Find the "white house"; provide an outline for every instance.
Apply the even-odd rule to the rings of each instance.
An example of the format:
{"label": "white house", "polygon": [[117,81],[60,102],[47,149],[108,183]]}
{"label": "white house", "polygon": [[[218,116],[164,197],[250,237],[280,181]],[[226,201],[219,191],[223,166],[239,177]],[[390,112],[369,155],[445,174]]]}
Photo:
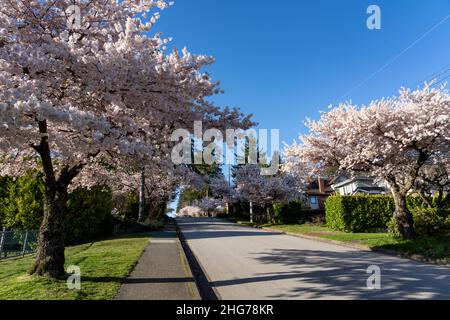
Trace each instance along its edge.
{"label": "white house", "polygon": [[377,180],[376,178],[362,175],[358,176],[353,176],[342,174],[333,179],[331,186],[335,192],[341,195],[368,194],[385,194],[389,192],[389,189],[386,183]]}

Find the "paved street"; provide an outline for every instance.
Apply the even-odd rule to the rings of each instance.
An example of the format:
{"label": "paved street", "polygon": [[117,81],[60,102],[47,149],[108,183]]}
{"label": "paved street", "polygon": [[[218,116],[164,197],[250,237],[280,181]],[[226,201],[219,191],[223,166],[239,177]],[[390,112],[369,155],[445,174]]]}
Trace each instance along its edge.
{"label": "paved street", "polygon": [[[416,262],[405,259],[340,246],[241,226],[216,219],[202,218],[178,218],[178,222],[192,251],[195,255],[221,299],[371,299],[450,299],[450,269],[443,267]],[[367,290],[367,280],[370,275],[365,272],[370,265],[378,265],[381,269],[381,290]]]}

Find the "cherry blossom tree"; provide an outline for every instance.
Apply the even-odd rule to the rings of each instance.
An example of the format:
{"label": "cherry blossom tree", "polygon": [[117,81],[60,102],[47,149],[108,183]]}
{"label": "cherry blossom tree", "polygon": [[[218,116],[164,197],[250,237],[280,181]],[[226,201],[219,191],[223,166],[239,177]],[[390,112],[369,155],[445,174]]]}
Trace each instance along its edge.
{"label": "cherry blossom tree", "polygon": [[[251,125],[251,121],[238,110],[220,109],[207,101],[207,97],[221,92],[218,83],[213,82],[209,75],[199,70],[213,62],[211,57],[190,54],[185,48],[181,54],[175,49],[171,54],[165,54],[165,46],[170,39],[162,39],[159,34],[151,36],[147,33],[160,16],[154,9],[165,9],[169,5],[164,1],[142,0],[77,1],[79,23],[72,23],[73,0],[40,1],[30,0],[0,1],[0,175],[19,175],[31,167],[41,167],[45,175],[45,213],[39,236],[37,257],[31,273],[60,277],[64,275],[64,255],[63,220],[69,187],[79,183],[91,184],[94,180],[106,178],[110,169],[139,172],[146,163],[160,161],[153,156],[156,149],[167,150],[171,147],[166,143],[173,130],[191,125],[194,120],[208,122],[205,126],[234,127]],[[167,159],[169,153],[161,152],[163,159]]]}
{"label": "cherry blossom tree", "polygon": [[444,158],[440,157],[436,160],[432,160],[421,169],[419,173],[419,176],[414,186],[414,190],[418,193],[424,203],[430,208],[435,207],[439,209],[443,209],[450,204],[450,158]]}
{"label": "cherry blossom tree", "polygon": [[194,201],[194,206],[200,208],[201,212],[207,216],[210,217],[214,215],[217,212],[218,208],[224,206],[224,204],[223,200],[209,197],[207,197],[200,200],[198,200]]}
{"label": "cherry blossom tree", "polygon": [[302,190],[298,180],[288,174],[280,174],[273,176],[269,176],[261,175],[261,168],[257,165],[248,164],[238,168],[236,171],[236,192],[240,198],[249,202],[250,206],[250,222],[254,222],[253,205],[259,205],[265,207],[268,211],[270,219],[274,222],[272,206],[275,202],[280,202],[285,203],[296,200],[302,199]]}
{"label": "cherry blossom tree", "polygon": [[306,124],[310,130],[309,134],[300,137],[302,143],[292,145],[286,149],[288,171],[304,171],[305,163],[317,171],[329,168],[367,173],[387,182],[392,192],[396,207],[395,214],[401,235],[410,238],[416,236],[413,224],[413,218],[406,205],[407,194],[412,190],[423,168],[428,165],[435,167],[440,166],[441,160],[449,158],[450,124],[450,96],[443,88],[433,89],[427,84],[423,89],[413,90],[401,89],[399,96],[372,102],[366,106],[358,107],[349,103],[344,103],[323,114],[319,121],[308,120]]}
{"label": "cherry blossom tree", "polygon": [[179,216],[200,217],[202,214],[202,212],[200,208],[196,206],[187,206],[183,208],[176,214]]}
{"label": "cherry blossom tree", "polygon": [[[115,194],[120,194],[137,193],[145,199],[144,204],[149,210],[139,210],[138,222],[143,223],[150,217],[148,215],[158,211],[162,206],[166,207],[169,202],[175,197],[178,188],[185,178],[182,174],[186,173],[174,169],[172,163],[168,161],[149,162],[145,167],[143,171],[151,174],[146,175],[142,181],[142,172],[130,171],[114,171],[110,172],[105,183],[113,187]],[[141,207],[142,200],[139,202]]]}

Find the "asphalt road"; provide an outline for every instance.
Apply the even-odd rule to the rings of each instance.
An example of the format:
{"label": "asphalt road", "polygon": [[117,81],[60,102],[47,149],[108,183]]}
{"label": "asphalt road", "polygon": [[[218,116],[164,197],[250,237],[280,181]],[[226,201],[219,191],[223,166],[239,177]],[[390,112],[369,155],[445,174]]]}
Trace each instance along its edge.
{"label": "asphalt road", "polygon": [[[192,251],[205,272],[213,288],[220,298],[225,300],[238,299],[368,299],[450,299],[450,268],[417,262],[407,259],[310,240],[272,232],[249,228],[215,219],[205,218],[178,218],[177,221]],[[379,266],[381,273],[381,289],[368,289],[367,280],[372,274],[367,274],[367,268],[374,265]]]}

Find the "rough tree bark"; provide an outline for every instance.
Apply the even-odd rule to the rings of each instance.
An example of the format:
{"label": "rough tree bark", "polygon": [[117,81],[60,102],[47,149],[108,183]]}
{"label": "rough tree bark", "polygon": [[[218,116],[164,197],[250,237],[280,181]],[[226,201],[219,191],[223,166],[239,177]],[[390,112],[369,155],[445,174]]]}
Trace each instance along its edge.
{"label": "rough tree bark", "polygon": [[47,276],[58,279],[64,278],[66,275],[64,268],[65,259],[64,254],[65,243],[64,242],[64,215],[66,211],[66,206],[68,198],[68,186],[72,181],[80,172],[85,164],[80,164],[73,167],[63,167],[58,180],[55,175],[47,133],[47,124],[45,120],[38,122],[41,139],[39,145],[29,144],[41,157],[45,180],[45,190],[44,213],[43,221],[40,228],[39,233],[37,253],[35,263],[28,273],[43,276]]}
{"label": "rough tree bark", "polygon": [[66,188],[47,188],[45,197],[44,214],[44,218],[39,231],[38,247],[36,259],[34,264],[29,273],[43,276],[47,276],[59,279],[65,276],[64,264],[65,262],[64,250],[65,246],[64,239],[64,216],[68,194]]}
{"label": "rough tree bark", "polygon": [[396,219],[400,235],[404,238],[411,239],[416,238],[417,234],[414,227],[414,219],[412,214],[407,207],[407,200],[408,192],[414,187],[416,180],[419,175],[420,170],[424,165],[431,155],[430,153],[417,147],[416,143],[413,143],[413,146],[418,153],[418,157],[416,162],[407,176],[408,180],[402,184],[399,184],[397,178],[393,176],[386,179],[390,185],[395,205],[395,211],[394,215]]}
{"label": "rough tree bark", "polygon": [[267,213],[267,221],[272,224],[275,224],[276,222],[275,215],[273,209],[272,209],[270,204],[268,204],[266,209]]}
{"label": "rough tree bark", "polygon": [[397,221],[398,229],[401,236],[405,238],[412,239],[418,236],[414,228],[414,223],[413,216],[409,210],[407,206],[407,193],[397,192],[399,191],[392,191],[395,205],[395,211],[394,215]]}

